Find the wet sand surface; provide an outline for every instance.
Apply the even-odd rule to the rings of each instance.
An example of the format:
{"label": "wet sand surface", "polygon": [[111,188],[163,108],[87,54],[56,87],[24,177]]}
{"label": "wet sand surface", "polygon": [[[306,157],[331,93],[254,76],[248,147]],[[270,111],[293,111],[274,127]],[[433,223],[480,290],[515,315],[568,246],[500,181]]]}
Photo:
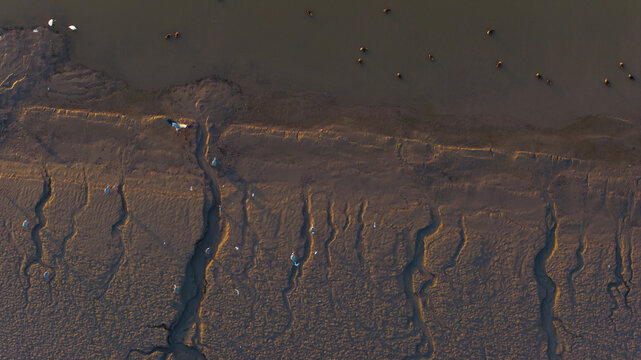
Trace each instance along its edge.
{"label": "wet sand surface", "polygon": [[[582,116],[600,114],[639,118],[641,87],[625,77],[629,72],[641,78],[641,3],[633,0],[618,1],[616,5],[606,1],[507,1],[503,0],[442,2],[434,1],[310,1],[296,5],[286,1],[190,1],[178,3],[169,1],[114,1],[95,3],[74,0],[50,1],[27,0],[19,2],[2,0],[0,22],[3,26],[45,25],[49,17],[55,17],[62,32],[71,22],[80,28],[72,37],[71,56],[73,60],[110,74],[140,88],[153,89],[191,82],[213,73],[240,84],[245,92],[261,94],[268,90],[289,92],[312,91],[330,94],[337,101],[347,103],[400,105],[411,106],[423,115],[481,116],[548,126],[569,124]],[[164,40],[164,34],[181,31],[181,40]],[[370,49],[366,55],[358,51],[362,45]],[[485,36],[488,28],[496,29],[492,37]],[[504,66],[498,71],[494,66],[499,59]],[[610,88],[602,84],[605,77],[611,81]],[[622,71],[617,65],[621,60],[627,65]],[[313,10],[313,18],[305,14],[306,8]],[[543,82],[535,78],[536,72],[543,74]],[[391,13],[383,14],[382,8],[391,8]],[[428,61],[428,53],[433,53],[434,61]],[[397,71],[403,75],[403,81],[396,78]],[[547,86],[545,79],[551,79],[553,86]],[[362,66],[355,61],[363,57]]]}
{"label": "wet sand surface", "polygon": [[[2,30],[0,74],[0,209],[4,216],[0,224],[0,317],[6,321],[1,331],[0,358],[213,359],[330,358],[405,359],[458,359],[513,358],[540,359],[633,358],[638,354],[641,302],[635,270],[639,264],[639,193],[641,129],[636,120],[610,116],[586,116],[560,129],[509,122],[471,120],[461,115],[424,118],[409,106],[349,106],[321,93],[246,95],[237,84],[214,77],[160,90],[140,90],[69,60],[65,36],[45,29]],[[167,119],[190,125],[177,133]]]}

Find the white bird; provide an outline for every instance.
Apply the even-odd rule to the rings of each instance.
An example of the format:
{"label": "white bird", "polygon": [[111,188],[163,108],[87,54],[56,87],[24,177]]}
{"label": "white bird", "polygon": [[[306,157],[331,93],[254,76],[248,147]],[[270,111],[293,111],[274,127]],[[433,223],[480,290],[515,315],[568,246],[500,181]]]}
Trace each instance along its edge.
{"label": "white bird", "polygon": [[48,26],[53,27],[54,25],[55,19],[51,18],[50,20],[49,18],[48,25]]}
{"label": "white bird", "polygon": [[34,29],[33,31],[34,33],[38,33],[39,32],[38,29]]}
{"label": "white bird", "polygon": [[179,123],[171,119],[167,119],[167,122],[178,131],[182,129],[189,128],[193,127],[192,126],[187,124]]}
{"label": "white bird", "polygon": [[76,31],[77,29],[78,28],[74,25],[69,25],[68,28],[72,31]]}

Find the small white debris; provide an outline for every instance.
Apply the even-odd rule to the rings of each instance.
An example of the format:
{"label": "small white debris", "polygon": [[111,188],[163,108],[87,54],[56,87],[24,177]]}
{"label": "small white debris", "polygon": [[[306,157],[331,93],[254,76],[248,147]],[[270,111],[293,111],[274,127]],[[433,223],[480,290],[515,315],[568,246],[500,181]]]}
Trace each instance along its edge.
{"label": "small white debris", "polygon": [[234,289],[236,293],[236,295],[239,295],[239,290],[238,289]]}
{"label": "small white debris", "polygon": [[610,268],[610,265],[608,265],[608,268]]}
{"label": "small white debris", "polygon": [[317,253],[317,251],[314,251],[315,256]]}
{"label": "small white debris", "polygon": [[50,87],[47,87],[47,91],[50,91]]}
{"label": "small white debris", "polygon": [[253,199],[255,195],[252,191],[252,194],[251,195]]}
{"label": "small white debris", "polygon": [[374,222],[373,227],[374,228],[376,228],[376,222]]}
{"label": "small white debris", "polygon": [[166,242],[164,240],[163,242],[163,246],[166,246]]}
{"label": "small white debris", "polygon": [[190,186],[190,191],[193,191],[193,186]]}
{"label": "small white debris", "polygon": [[56,20],[52,18],[48,20],[48,26],[53,27],[55,21]]}
{"label": "small white debris", "polygon": [[239,248],[238,246],[237,246],[235,246],[235,250],[237,250],[238,252]]}
{"label": "small white debris", "polygon": [[34,29],[33,31],[34,33],[38,33],[40,31],[38,29]]}
{"label": "small white debris", "polygon": [[69,25],[68,28],[72,31],[76,31],[77,29],[78,28],[74,25]]}

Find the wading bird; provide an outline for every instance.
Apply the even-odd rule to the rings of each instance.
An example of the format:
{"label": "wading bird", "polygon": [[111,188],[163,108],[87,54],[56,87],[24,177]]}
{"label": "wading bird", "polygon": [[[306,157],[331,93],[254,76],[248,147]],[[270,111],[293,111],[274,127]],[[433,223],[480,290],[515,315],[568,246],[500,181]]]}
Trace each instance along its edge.
{"label": "wading bird", "polygon": [[167,122],[178,131],[182,129],[189,128],[193,127],[192,126],[187,124],[179,123],[171,119],[167,119]]}

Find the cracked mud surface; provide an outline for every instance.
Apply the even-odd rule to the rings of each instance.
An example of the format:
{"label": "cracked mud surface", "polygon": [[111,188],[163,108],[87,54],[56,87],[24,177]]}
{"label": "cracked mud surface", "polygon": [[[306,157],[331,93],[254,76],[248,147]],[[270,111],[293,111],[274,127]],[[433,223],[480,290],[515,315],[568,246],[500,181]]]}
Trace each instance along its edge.
{"label": "cracked mud surface", "polygon": [[[71,359],[78,358],[135,359],[251,359],[294,358],[413,359],[577,359],[598,358],[631,359],[641,352],[637,264],[641,218],[639,197],[641,130],[637,121],[596,116],[583,118],[562,129],[535,129],[489,122],[472,124],[462,119],[414,121],[410,109],[341,107],[314,95],[247,97],[233,83],[213,78],[156,92],[139,92],[116,80],[67,61],[65,39],[51,31],[3,30],[0,70],[0,275],[1,359]],[[168,117],[194,126],[178,133],[166,124]],[[294,251],[298,267],[289,258]]]}

